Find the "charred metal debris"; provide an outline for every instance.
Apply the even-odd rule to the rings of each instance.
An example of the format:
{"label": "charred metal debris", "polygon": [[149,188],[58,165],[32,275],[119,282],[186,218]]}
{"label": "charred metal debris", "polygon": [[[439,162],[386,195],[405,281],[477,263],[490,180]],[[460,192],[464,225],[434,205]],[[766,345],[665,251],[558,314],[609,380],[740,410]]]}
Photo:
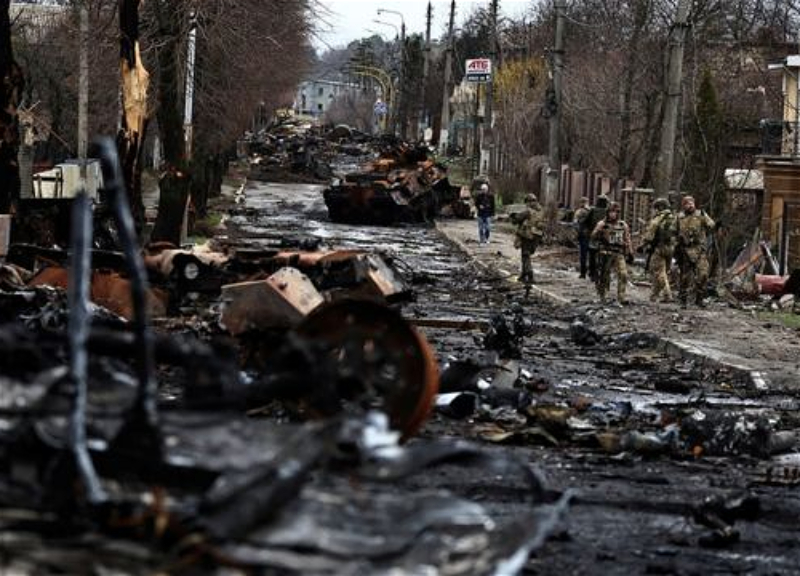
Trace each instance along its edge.
{"label": "charred metal debris", "polygon": [[[776,406],[766,413],[760,401],[764,392],[750,385],[745,376],[725,368],[670,356],[658,338],[648,333],[606,333],[587,312],[559,322],[531,319],[517,302],[506,311],[492,313],[481,337],[475,337],[485,350],[482,356],[459,357],[455,352],[444,366],[436,408],[444,417],[473,422],[466,435],[493,442],[575,446],[634,459],[667,456],[681,458],[743,456],[767,459],[776,454],[793,453],[800,445],[800,436],[791,406]],[[573,374],[566,381],[562,374]]]}
{"label": "charred metal debris", "polygon": [[[776,555],[758,567],[783,558],[769,525],[794,526],[797,509],[778,490],[799,485],[797,399],[755,387],[737,371],[672,354],[654,335],[638,332],[615,333],[609,311],[590,306],[555,309],[488,275],[477,273],[428,227],[351,227],[325,221],[318,187],[292,187],[277,199],[268,198],[272,185],[256,189],[233,213],[229,237],[210,247],[187,249],[166,245],[137,248],[128,227],[109,144],[102,152],[115,239],[114,250],[101,250],[90,226],[90,207],[82,198],[75,201],[70,251],[15,245],[0,275],[0,496],[1,567],[20,573],[132,573],[499,574],[571,572],[577,564],[624,573],[691,573],[696,563],[746,569],[765,540]],[[347,249],[322,248],[324,240]]]}
{"label": "charred metal debris", "polygon": [[[369,290],[362,285],[382,267],[367,255],[256,254],[236,265],[267,275],[258,287],[222,284],[231,272],[184,251],[159,252],[159,264],[189,276],[209,275],[209,287],[234,303],[254,290],[284,315],[258,336],[240,321],[236,308],[223,313],[230,333],[253,339],[245,364],[259,365],[259,370],[243,370],[241,357],[229,343],[186,335],[156,334],[148,320],[153,290],[147,280],[154,266],[136,245],[112,142],[104,141],[99,151],[123,250],[117,254],[92,254],[91,205],[83,194],[73,204],[71,255],[62,268],[68,295],[47,286],[9,286],[0,296],[2,353],[0,367],[0,526],[4,541],[0,565],[17,573],[76,573],[88,571],[209,573],[223,568],[288,573],[346,574],[383,573],[515,574],[558,528],[572,496],[550,491],[537,471],[521,460],[456,440],[420,440],[405,444],[426,419],[438,390],[438,369],[428,343],[399,314],[374,298],[394,294],[392,282],[377,281]],[[399,482],[436,466],[464,467],[498,475],[524,506],[516,516],[498,518],[480,502],[439,489],[407,491]],[[129,322],[88,302],[99,282],[92,266],[94,256],[125,270],[125,281],[114,278],[111,293],[129,308]],[[324,290],[336,290],[351,281],[373,299],[323,299],[303,291],[317,290],[309,278]],[[257,415],[278,410],[284,417],[264,419]],[[28,248],[24,253],[43,259],[43,254]],[[297,284],[301,268],[307,285]]]}
{"label": "charred metal debris", "polygon": [[442,213],[460,217],[470,217],[470,205],[463,199],[461,188],[450,184],[445,166],[434,161],[431,151],[425,146],[410,144],[388,135],[372,137],[343,125],[324,131],[316,127],[286,121],[250,138],[251,175],[254,179],[273,182],[298,181],[328,183],[324,196],[330,219],[335,222],[384,225],[429,222]]}

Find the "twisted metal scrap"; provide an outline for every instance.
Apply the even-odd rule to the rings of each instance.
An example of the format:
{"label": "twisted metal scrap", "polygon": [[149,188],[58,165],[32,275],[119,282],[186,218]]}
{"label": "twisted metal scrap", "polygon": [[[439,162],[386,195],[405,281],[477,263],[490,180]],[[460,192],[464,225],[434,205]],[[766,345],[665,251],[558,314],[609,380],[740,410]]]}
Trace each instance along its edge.
{"label": "twisted metal scrap", "polygon": [[[85,486],[87,500],[92,504],[104,503],[107,498],[94,467],[87,445],[86,420],[88,391],[87,374],[88,359],[87,342],[91,317],[88,308],[92,273],[91,264],[91,253],[93,232],[92,203],[83,190],[75,199],[72,213],[71,264],[68,299],[70,312],[68,325],[70,368],[69,378],[73,386],[73,401],[69,424],[69,446],[74,456],[78,472]],[[154,375],[154,350],[153,339],[148,327],[146,304],[148,286],[145,268],[138,246],[132,217],[129,210],[116,149],[113,140],[105,138],[95,143],[95,151],[101,162],[106,191],[111,201],[131,281],[132,299],[134,307],[134,334],[136,346],[136,371],[139,383],[131,423],[142,423],[151,431],[157,431],[156,381]]]}
{"label": "twisted metal scrap", "polygon": [[69,378],[73,387],[73,402],[69,425],[69,446],[74,456],[77,468],[85,487],[88,501],[93,504],[103,503],[107,498],[97,475],[87,447],[86,430],[87,390],[87,373],[88,355],[86,345],[90,320],[88,302],[90,297],[91,269],[92,210],[90,198],[82,190],[74,201],[72,215],[71,251],[72,257],[68,296],[69,310],[68,330],[70,369]]}
{"label": "twisted metal scrap", "polygon": [[157,388],[154,372],[154,347],[152,335],[148,327],[146,304],[148,285],[146,270],[139,248],[133,219],[130,212],[116,147],[112,139],[103,137],[94,143],[96,154],[100,157],[105,189],[111,201],[131,282],[134,313],[133,323],[137,354],[136,359],[136,371],[139,383],[137,394],[135,409],[139,416],[144,416],[144,423],[155,430],[158,422],[156,400]]}

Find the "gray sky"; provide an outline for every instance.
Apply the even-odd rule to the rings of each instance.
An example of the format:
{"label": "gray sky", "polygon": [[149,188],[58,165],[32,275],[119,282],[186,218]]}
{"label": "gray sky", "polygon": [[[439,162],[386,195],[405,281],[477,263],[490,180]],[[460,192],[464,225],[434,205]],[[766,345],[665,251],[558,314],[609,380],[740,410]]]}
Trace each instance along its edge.
{"label": "gray sky", "polygon": [[[405,21],[408,34],[424,33],[428,0],[320,0],[331,13],[325,16],[331,30],[321,35],[321,41],[316,42],[318,49],[325,50],[325,43],[333,47],[340,47],[356,39],[369,36],[375,31],[390,39],[395,38],[396,32],[392,27],[374,23],[373,19],[379,19],[400,27],[400,17],[393,14],[376,15],[379,8],[401,12]],[[437,39],[446,28],[449,15],[450,0],[433,0],[433,13],[432,36]],[[531,5],[531,0],[500,0],[501,9],[506,15],[514,17],[522,14],[527,7]],[[457,0],[456,26],[478,5],[489,5],[489,0]]]}

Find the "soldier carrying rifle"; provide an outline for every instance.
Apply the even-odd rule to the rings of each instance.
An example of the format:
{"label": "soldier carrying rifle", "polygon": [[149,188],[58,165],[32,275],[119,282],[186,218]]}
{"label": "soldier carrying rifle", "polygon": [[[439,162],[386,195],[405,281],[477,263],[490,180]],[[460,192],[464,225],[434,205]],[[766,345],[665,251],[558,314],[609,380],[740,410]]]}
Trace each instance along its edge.
{"label": "soldier carrying rifle", "polygon": [[534,280],[531,258],[541,242],[543,236],[544,212],[535,194],[527,194],[525,200],[525,210],[511,215],[510,219],[517,227],[515,237],[514,246],[520,249],[521,267],[521,273],[518,280],[526,285],[533,284]]}
{"label": "soldier carrying rifle", "polygon": [[676,243],[676,218],[665,198],[659,198],[654,202],[653,207],[656,212],[655,216],[650,220],[644,234],[643,241],[647,254],[646,269],[650,272],[652,286],[650,300],[656,303],[660,297],[662,302],[672,302],[672,293],[669,279],[669,275]]}
{"label": "soldier carrying rifle", "polygon": [[607,293],[610,288],[612,270],[617,274],[617,289],[618,301],[621,306],[627,304],[626,294],[627,284],[627,262],[633,260],[633,252],[630,233],[628,226],[620,217],[620,205],[616,202],[612,202],[609,206],[605,218],[597,224],[591,235],[591,239],[597,243],[598,247],[599,264],[596,285],[597,291],[601,302],[605,302]]}

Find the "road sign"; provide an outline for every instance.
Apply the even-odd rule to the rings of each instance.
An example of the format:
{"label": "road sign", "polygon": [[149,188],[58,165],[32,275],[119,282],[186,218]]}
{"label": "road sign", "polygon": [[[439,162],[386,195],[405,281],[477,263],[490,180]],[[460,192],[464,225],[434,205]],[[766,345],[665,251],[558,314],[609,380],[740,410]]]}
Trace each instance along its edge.
{"label": "road sign", "polygon": [[481,58],[475,59],[466,60],[466,66],[465,64],[466,74],[465,78],[469,82],[489,82],[492,78],[492,61],[488,58]]}

